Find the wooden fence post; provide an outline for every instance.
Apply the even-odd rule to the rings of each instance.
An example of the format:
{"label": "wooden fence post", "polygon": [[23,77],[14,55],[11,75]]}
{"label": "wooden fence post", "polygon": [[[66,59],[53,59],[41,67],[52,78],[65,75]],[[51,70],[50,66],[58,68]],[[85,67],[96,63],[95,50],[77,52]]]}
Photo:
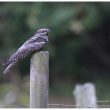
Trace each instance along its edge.
{"label": "wooden fence post", "polygon": [[73,90],[73,95],[75,99],[75,103],[77,108],[97,108],[97,100],[95,86],[93,83],[86,83],[84,84],[77,84],[75,87],[74,92]]}
{"label": "wooden fence post", "polygon": [[37,52],[32,56],[31,60],[30,73],[30,108],[46,108],[48,105],[48,93],[49,77],[49,55],[48,51],[39,51],[41,52]]}

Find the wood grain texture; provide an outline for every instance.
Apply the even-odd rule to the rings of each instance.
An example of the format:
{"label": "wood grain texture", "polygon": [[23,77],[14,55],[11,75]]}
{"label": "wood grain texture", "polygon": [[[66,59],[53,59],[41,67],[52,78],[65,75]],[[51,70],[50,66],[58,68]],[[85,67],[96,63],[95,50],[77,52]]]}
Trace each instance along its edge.
{"label": "wood grain texture", "polygon": [[48,105],[48,89],[49,85],[48,87],[49,83],[49,55],[48,51],[39,51],[41,52],[37,52],[34,54],[33,55],[31,59],[30,72],[30,108],[46,108]]}

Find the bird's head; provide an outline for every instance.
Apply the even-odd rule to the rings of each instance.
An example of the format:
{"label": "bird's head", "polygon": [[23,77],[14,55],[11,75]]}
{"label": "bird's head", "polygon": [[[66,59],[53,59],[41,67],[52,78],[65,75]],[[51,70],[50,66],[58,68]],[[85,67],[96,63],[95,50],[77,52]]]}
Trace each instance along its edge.
{"label": "bird's head", "polygon": [[46,28],[41,28],[43,29],[39,29],[36,33],[36,34],[43,35],[48,35],[48,33],[50,30]]}

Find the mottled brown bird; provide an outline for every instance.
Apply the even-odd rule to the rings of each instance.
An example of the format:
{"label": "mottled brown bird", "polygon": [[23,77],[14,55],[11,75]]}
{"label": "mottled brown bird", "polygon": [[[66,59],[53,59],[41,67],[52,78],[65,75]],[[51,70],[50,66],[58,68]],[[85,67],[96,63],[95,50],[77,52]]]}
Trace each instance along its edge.
{"label": "mottled brown bird", "polygon": [[4,74],[8,73],[13,66],[20,60],[25,57],[34,52],[36,52],[42,49],[48,42],[48,35],[49,29],[43,28],[44,29],[39,29],[35,34],[35,35],[25,42],[14,54],[10,56],[10,58],[4,61],[3,64],[4,65],[8,67],[4,70]]}

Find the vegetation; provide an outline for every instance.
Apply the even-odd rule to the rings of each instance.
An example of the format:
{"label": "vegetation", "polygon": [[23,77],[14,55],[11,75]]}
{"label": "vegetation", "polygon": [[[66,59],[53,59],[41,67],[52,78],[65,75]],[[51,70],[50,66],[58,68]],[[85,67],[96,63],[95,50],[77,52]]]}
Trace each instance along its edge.
{"label": "vegetation", "polygon": [[[1,61],[0,59],[1,64],[3,60],[16,51],[21,44],[29,38],[34,35],[37,29],[44,27],[51,29],[51,33],[49,35],[49,42],[48,46],[46,46],[45,50],[48,50],[50,54],[50,89],[51,91],[55,90],[60,93],[58,90],[64,89],[66,95],[71,91],[67,90],[66,91],[66,87],[72,89],[76,83],[82,83],[90,81],[96,83],[97,91],[100,91],[100,85],[102,85],[104,90],[107,88],[103,93],[103,97],[110,97],[107,91],[110,90],[106,84],[110,83],[109,79],[110,75],[110,31],[109,33],[110,25],[110,3],[84,2],[86,3],[74,2],[1,2],[0,5],[0,55]],[[29,70],[30,62],[29,57],[20,62],[13,70],[11,74],[7,75],[7,77],[4,81],[4,76],[0,78],[2,82],[8,82],[8,78],[12,82],[14,82],[17,86],[21,84],[22,80],[24,81],[29,74]],[[2,64],[0,68],[1,75],[3,73],[3,69]],[[101,93],[98,92],[100,100],[101,98]],[[59,83],[61,85],[59,88]]]}

